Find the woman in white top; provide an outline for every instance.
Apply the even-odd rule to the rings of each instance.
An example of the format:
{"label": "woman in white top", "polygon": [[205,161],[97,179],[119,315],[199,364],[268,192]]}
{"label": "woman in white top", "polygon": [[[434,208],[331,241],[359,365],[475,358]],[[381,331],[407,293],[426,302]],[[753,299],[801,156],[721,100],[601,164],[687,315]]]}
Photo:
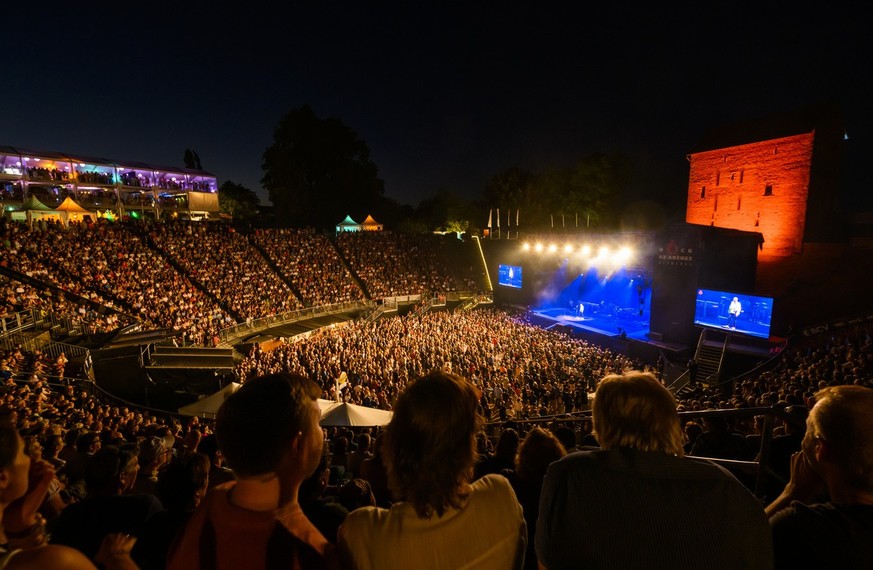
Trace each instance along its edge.
{"label": "woman in white top", "polygon": [[338,531],[338,544],[345,566],[359,570],[404,568],[429,569],[517,569],[523,566],[526,538],[526,528],[521,507],[508,481],[502,475],[488,475],[471,483],[476,456],[476,436],[482,423],[477,411],[479,395],[473,385],[459,376],[435,371],[413,382],[398,398],[391,421],[384,435],[383,454],[391,490],[399,500],[389,509],[365,506],[350,513]]}

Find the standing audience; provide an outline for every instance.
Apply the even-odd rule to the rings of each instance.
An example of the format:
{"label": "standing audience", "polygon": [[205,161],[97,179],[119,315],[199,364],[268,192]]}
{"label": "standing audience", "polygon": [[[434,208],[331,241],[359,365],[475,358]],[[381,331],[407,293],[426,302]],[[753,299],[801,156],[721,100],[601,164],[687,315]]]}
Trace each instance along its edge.
{"label": "standing audience", "polygon": [[575,452],[550,465],[543,486],[536,532],[536,554],[542,569],[594,567],[604,569],[648,568],[693,569],[770,569],[773,563],[772,543],[763,508],[756,498],[726,470],[707,460],[683,457],[683,437],[673,394],[650,373],[630,372],[624,375],[607,375],[597,387],[593,403],[593,428],[602,450]]}
{"label": "standing audience", "polygon": [[390,487],[399,500],[388,509],[363,507],[350,512],[339,531],[338,544],[346,566],[355,570],[415,568],[422,570],[451,568],[522,569],[526,538],[526,529],[522,510],[506,477],[491,474],[471,482],[476,456],[476,437],[482,420],[477,412],[479,395],[473,385],[459,376],[440,372],[433,372],[412,382],[399,397],[391,421],[385,431],[384,456]]}
{"label": "standing audience", "polygon": [[167,567],[172,570],[203,568],[235,570],[242,568],[287,568],[314,569],[329,568],[336,562],[332,546],[305,516],[298,501],[298,494],[302,482],[313,473],[323,454],[323,433],[318,424],[320,414],[316,400],[319,393],[317,386],[306,378],[277,373],[248,382],[226,399],[217,413],[215,431],[219,446],[235,475],[235,481],[213,488],[197,508],[178,541],[171,550]]}

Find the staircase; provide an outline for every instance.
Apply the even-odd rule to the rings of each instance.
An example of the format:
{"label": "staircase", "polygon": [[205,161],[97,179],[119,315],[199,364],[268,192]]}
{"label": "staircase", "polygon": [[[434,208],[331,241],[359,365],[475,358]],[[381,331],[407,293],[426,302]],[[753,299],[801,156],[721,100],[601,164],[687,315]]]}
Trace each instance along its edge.
{"label": "staircase", "polygon": [[707,331],[705,328],[701,333],[694,359],[696,363],[697,369],[694,375],[694,382],[700,382],[708,386],[716,386],[719,380],[725,353],[729,343],[730,335],[724,335],[723,341],[713,340],[707,341]]}

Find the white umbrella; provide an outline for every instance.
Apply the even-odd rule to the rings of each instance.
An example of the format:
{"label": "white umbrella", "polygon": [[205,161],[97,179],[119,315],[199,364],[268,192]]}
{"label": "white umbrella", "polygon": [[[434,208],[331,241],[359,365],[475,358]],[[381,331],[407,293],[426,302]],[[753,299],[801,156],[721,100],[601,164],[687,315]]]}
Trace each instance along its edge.
{"label": "white umbrella", "polygon": [[383,426],[389,423],[393,414],[391,411],[381,410],[348,403],[333,403],[333,405],[322,410],[320,425],[324,427],[359,426]]}

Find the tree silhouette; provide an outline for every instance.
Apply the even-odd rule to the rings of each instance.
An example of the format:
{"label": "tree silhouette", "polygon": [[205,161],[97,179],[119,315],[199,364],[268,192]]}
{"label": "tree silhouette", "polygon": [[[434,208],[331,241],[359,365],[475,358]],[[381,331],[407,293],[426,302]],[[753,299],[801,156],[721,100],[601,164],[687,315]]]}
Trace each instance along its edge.
{"label": "tree silhouette", "polygon": [[371,160],[368,146],[354,131],[338,119],[317,117],[309,104],[288,113],[280,122],[274,131],[273,144],[264,152],[262,167],[265,173],[262,182],[274,207],[277,219],[283,224],[331,228],[348,213],[363,215],[371,212],[383,203],[384,183],[378,176],[378,169]]}

